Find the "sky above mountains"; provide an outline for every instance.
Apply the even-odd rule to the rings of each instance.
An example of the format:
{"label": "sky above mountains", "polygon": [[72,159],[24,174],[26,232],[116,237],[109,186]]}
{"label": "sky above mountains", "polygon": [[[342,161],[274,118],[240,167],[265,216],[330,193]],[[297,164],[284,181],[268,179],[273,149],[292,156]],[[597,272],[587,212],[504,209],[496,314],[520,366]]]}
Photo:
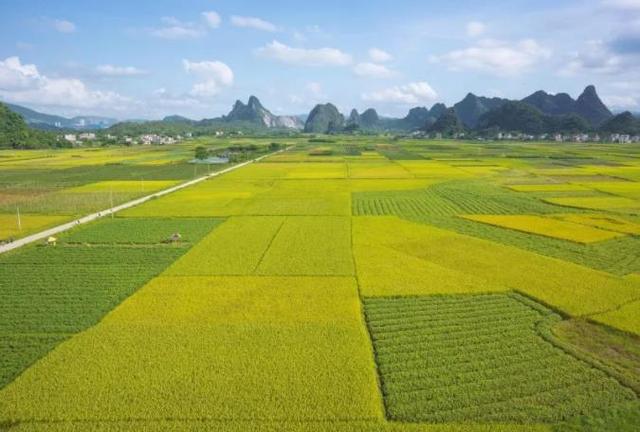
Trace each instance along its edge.
{"label": "sky above mountains", "polygon": [[602,98],[612,109],[640,111],[640,0],[545,1],[478,1],[374,0],[327,0],[314,2],[205,0],[65,1],[22,0],[0,2],[0,99],[59,115],[95,114],[124,118],[156,118],[175,113],[198,119],[216,117],[229,111],[236,99],[246,100],[250,94],[258,95],[265,106],[279,114],[307,113],[317,103],[332,101],[343,111],[375,107],[381,114],[402,116],[409,108],[441,102],[451,105],[470,93],[519,99],[541,88],[552,93],[566,92],[576,97],[587,84],[595,84]]}

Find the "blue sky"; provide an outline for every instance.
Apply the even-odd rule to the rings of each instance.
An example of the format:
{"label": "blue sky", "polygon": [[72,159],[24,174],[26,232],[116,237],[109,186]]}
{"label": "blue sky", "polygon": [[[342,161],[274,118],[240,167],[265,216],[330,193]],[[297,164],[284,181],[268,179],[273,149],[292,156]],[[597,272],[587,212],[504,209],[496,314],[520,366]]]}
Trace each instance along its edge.
{"label": "blue sky", "polygon": [[127,118],[156,118],[175,113],[195,118],[210,118],[228,112],[234,101],[254,94],[275,113],[307,113],[316,103],[331,101],[344,111],[374,107],[382,114],[400,116],[413,106],[431,106],[434,102],[454,103],[471,91],[479,95],[521,98],[536,90],[563,91],[576,97],[587,84],[595,84],[602,98],[615,110],[630,109],[640,112],[640,0],[546,1],[509,0],[501,2],[400,0],[395,1],[327,0],[320,2],[195,0],[77,1],[45,1],[24,0],[0,2],[0,99],[61,115],[93,114]]}

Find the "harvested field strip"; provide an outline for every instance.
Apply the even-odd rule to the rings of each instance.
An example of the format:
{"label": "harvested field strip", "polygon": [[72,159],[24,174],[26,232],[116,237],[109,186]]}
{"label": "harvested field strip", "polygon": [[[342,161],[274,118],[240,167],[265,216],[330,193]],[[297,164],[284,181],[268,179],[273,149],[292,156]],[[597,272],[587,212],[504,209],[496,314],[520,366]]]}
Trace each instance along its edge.
{"label": "harvested field strip", "polygon": [[[536,329],[539,324],[560,320],[558,316],[540,306],[513,294],[451,296],[450,303],[437,296],[430,305],[431,297],[413,298],[365,298],[365,314],[375,351],[388,416],[393,420],[416,422],[519,422],[538,423],[562,421],[577,415],[589,414],[592,409],[610,406],[626,401],[637,401],[636,395],[603,372],[567,354],[543,339]],[[394,312],[399,314],[398,321],[406,320],[407,325],[400,331],[384,324]],[[483,310],[487,300],[510,306],[504,309]],[[420,303],[422,308],[406,310],[413,302]],[[443,318],[431,319],[431,313],[439,313]],[[446,311],[440,312],[444,303]]]}

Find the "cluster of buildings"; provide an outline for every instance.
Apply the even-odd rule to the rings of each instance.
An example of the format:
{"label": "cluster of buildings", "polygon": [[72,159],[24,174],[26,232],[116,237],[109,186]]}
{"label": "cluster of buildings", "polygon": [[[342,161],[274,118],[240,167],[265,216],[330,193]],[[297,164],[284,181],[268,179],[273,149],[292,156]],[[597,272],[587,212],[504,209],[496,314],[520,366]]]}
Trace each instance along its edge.
{"label": "cluster of buildings", "polygon": [[86,141],[95,141],[97,138],[96,134],[91,132],[84,132],[86,133],[74,134],[67,134],[63,135],[63,139],[73,144],[75,144]]}
{"label": "cluster of buildings", "polygon": [[494,138],[498,140],[513,140],[536,141],[574,142],[598,142],[621,143],[635,143],[640,142],[640,136],[635,136],[615,133],[602,135],[597,133],[587,134],[589,133],[565,134],[556,133],[554,134],[544,134],[536,135],[516,133],[504,133],[500,132]]}
{"label": "cluster of buildings", "polygon": [[59,137],[75,146],[80,146],[85,143],[100,140],[108,142],[116,142],[131,145],[136,145],[140,144],[145,145],[150,145],[154,144],[159,145],[174,144],[179,142],[186,138],[192,138],[192,133],[186,133],[183,137],[182,135],[170,136],[154,134],[144,134],[137,137],[128,136],[126,135],[122,137],[110,134],[100,135],[99,136],[92,132],[86,132],[77,134],[71,133],[65,134]]}
{"label": "cluster of buildings", "polygon": [[[154,144],[159,145],[174,144],[182,140],[182,136],[178,135],[175,137],[161,135],[155,134],[144,134],[139,137],[139,142],[144,145],[149,145]],[[125,137],[125,143],[127,138],[131,139],[131,137]],[[135,145],[138,142],[134,142]]]}
{"label": "cluster of buildings", "polygon": [[[520,141],[544,141],[567,142],[573,142],[580,143],[584,142],[613,143],[640,143],[640,135],[618,134],[620,133],[602,134],[595,133],[561,134],[557,133],[553,134],[541,134],[537,135],[520,133],[499,132],[493,136],[475,138],[479,140],[497,140]],[[415,137],[419,137],[437,139],[441,139],[446,136],[440,133],[434,133],[426,134],[423,132],[415,132],[410,135]],[[473,136],[468,136],[464,133],[457,133],[449,137],[455,139],[473,139]]]}

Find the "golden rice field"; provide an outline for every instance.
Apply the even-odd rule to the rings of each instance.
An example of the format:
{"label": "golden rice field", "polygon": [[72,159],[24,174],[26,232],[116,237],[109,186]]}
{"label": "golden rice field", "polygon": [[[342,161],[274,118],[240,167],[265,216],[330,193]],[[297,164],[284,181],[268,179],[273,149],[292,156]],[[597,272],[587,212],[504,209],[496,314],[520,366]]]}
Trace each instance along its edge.
{"label": "golden rice field", "polygon": [[[0,431],[236,431],[495,432],[634,431],[640,428],[640,162],[633,146],[542,143],[498,143],[401,139],[379,136],[329,136],[321,143],[304,136],[283,140],[290,148],[249,165],[62,234],[56,247],[36,244],[0,255]],[[122,202],[207,173],[209,168],[190,165],[194,143],[164,148],[119,148],[0,152],[0,238],[24,235],[73,218],[113,199]],[[214,148],[240,143],[267,145],[276,138],[198,141]],[[16,207],[23,209],[22,232],[16,232]]]}

